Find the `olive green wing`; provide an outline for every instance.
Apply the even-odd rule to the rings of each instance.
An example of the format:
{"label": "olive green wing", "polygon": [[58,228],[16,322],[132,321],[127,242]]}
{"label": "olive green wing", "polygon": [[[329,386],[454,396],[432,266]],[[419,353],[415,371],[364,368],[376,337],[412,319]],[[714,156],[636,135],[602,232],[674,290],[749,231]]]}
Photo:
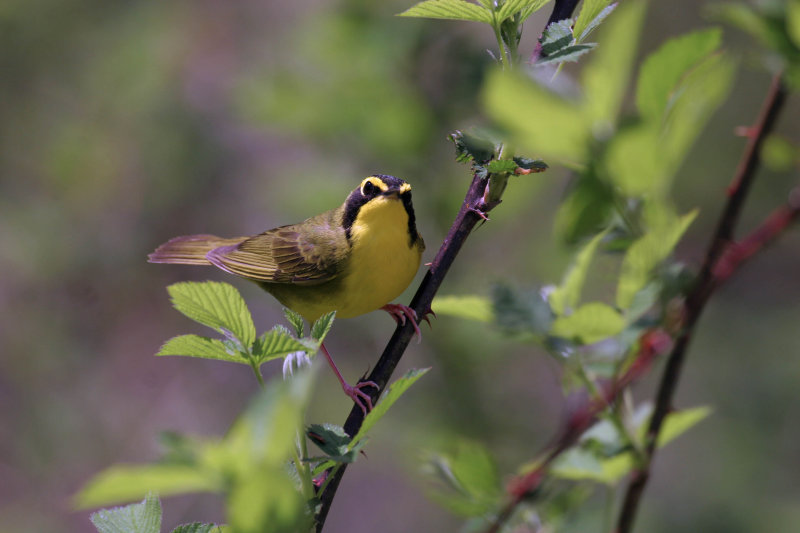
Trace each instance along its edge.
{"label": "olive green wing", "polygon": [[207,254],[208,261],[223,270],[255,281],[312,285],[326,282],[338,276],[349,253],[349,244],[342,226],[340,208],[312,218],[298,224],[279,227],[249,238],[237,244],[216,248]]}

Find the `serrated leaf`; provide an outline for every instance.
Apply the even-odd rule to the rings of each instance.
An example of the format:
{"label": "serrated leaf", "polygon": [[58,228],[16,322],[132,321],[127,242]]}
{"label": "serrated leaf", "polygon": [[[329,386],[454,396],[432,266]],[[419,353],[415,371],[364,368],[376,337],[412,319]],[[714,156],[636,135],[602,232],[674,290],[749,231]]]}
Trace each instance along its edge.
{"label": "serrated leaf", "polygon": [[313,323],[311,330],[311,337],[321,344],[332,327],[336,314],[336,310],[323,315]]}
{"label": "serrated leaf", "polygon": [[576,38],[577,42],[581,42],[616,8],[617,4],[611,4],[612,0],[584,0],[581,10],[575,22],[573,31]]}
{"label": "serrated leaf", "polygon": [[616,297],[616,305],[621,309],[627,309],[631,304],[636,293],[644,287],[649,282],[653,269],[669,255],[697,214],[695,210],[676,220],[674,224],[654,229],[633,243],[628,250],[622,262]]}
{"label": "serrated leaf", "polygon": [[156,355],[159,356],[184,356],[227,361],[245,364],[249,364],[239,351],[233,350],[220,340],[191,334],[173,337],[164,344]]}
{"label": "serrated leaf", "polygon": [[504,159],[499,160],[494,160],[490,162],[487,166],[488,171],[492,173],[513,173],[517,167],[516,163],[512,160]]}
{"label": "serrated leaf", "polygon": [[636,102],[640,113],[646,117],[659,120],[670,103],[671,99],[676,96],[674,92],[680,81],[687,72],[710,54],[719,48],[721,41],[721,32],[717,27],[691,33],[669,40],[655,52],[649,55],[642,65],[637,83]]}
{"label": "serrated leaf", "polygon": [[482,164],[492,159],[495,155],[497,147],[493,139],[491,139],[484,135],[471,133],[466,133],[457,130],[447,137],[454,143],[456,151],[456,161],[464,163],[478,163]]}
{"label": "serrated leaf", "polygon": [[286,356],[290,353],[298,351],[306,351],[308,346],[294,338],[288,330],[280,326],[275,326],[273,329],[261,335],[254,344],[252,350],[253,356],[258,363],[262,363],[267,361]]}
{"label": "serrated leaf", "polygon": [[340,425],[327,424],[313,424],[309,425],[306,431],[307,437],[325,454],[331,456],[337,456],[345,454],[352,439],[344,430]]}
{"label": "serrated leaf", "polygon": [[544,59],[575,43],[570,19],[565,19],[550,24],[546,27],[540,39],[541,47],[540,52]]}
{"label": "serrated leaf", "polygon": [[514,141],[521,151],[534,154],[545,159],[556,158],[572,161],[583,161],[586,155],[587,143],[589,132],[588,125],[580,108],[543,88],[531,80],[511,73],[495,70],[488,77],[484,87],[483,99],[486,110],[492,118],[512,133]]}
{"label": "serrated leaf", "polygon": [[353,437],[350,447],[351,449],[363,439],[372,428],[386,413],[408,388],[412,386],[417,380],[430,370],[430,368],[424,368],[420,369],[411,369],[403,376],[390,385],[388,389],[381,397],[377,404],[366,416],[358,433]]}
{"label": "serrated leaf", "polygon": [[640,1],[630,1],[623,4],[612,19],[604,26],[598,39],[602,43],[582,72],[582,84],[584,96],[584,108],[592,123],[597,133],[609,135],[616,119],[629,80],[631,68],[638,48],[638,41],[647,3]]}
{"label": "serrated leaf", "polygon": [[467,295],[461,296],[450,295],[446,296],[438,296],[434,298],[431,307],[437,314],[449,315],[478,321],[487,323],[494,321],[494,315],[492,311],[492,304],[488,298],[475,295]]}
{"label": "serrated leaf", "polygon": [[493,20],[493,16],[490,10],[475,4],[462,0],[426,0],[413,6],[397,16],[455,20],[473,21],[491,24]]}
{"label": "serrated leaf", "polygon": [[90,520],[100,533],[160,533],[162,518],[162,509],[158,497],[152,493],[148,493],[144,500],[140,503],[112,509],[103,509],[90,515]]}
{"label": "serrated leaf", "polygon": [[599,302],[591,302],[583,305],[576,309],[573,314],[556,318],[551,329],[551,334],[558,337],[577,340],[584,344],[590,344],[617,335],[625,328],[625,320],[619,312],[607,305]]}
{"label": "serrated leaf", "polygon": [[288,308],[283,308],[284,314],[287,320],[294,329],[296,337],[302,337],[304,334],[304,320],[300,314]]}
{"label": "serrated leaf", "polygon": [[608,233],[608,228],[590,240],[576,255],[574,260],[568,269],[562,282],[549,296],[549,301],[551,309],[558,315],[564,314],[567,309],[576,307],[588,272],[589,267],[599,245]]}
{"label": "serrated leaf", "polygon": [[191,319],[215,329],[224,334],[232,333],[248,348],[256,338],[256,332],[251,315],[239,292],[230,284],[219,282],[181,282],[170,285],[167,289],[171,297],[173,305],[176,309]]}
{"label": "serrated leaf", "polygon": [[180,525],[174,529],[173,529],[171,533],[224,533],[225,529],[224,527],[216,524],[195,522],[195,523],[186,524]]}
{"label": "serrated leaf", "polygon": [[121,465],[113,466],[96,475],[74,498],[75,507],[84,508],[126,502],[140,498],[152,491],[164,496],[190,492],[210,492],[222,489],[221,481],[210,473],[194,466],[166,464],[154,464],[150,465],[130,466]]}
{"label": "serrated leaf", "polygon": [[497,14],[497,21],[501,22],[514,15],[519,12],[523,15],[520,19],[522,23],[528,16],[548,3],[550,0],[507,0],[501,7]]}

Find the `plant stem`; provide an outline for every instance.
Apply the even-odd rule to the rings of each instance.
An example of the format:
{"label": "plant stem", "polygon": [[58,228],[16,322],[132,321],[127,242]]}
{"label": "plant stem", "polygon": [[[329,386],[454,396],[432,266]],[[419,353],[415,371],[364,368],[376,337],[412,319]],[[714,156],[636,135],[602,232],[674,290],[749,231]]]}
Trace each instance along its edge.
{"label": "plant stem", "polygon": [[786,99],[786,90],[782,82],[782,78],[780,74],[774,77],[757,122],[750,136],[728,193],[728,201],[720,217],[715,233],[709,246],[701,269],[695,284],[687,296],[685,307],[685,326],[670,354],[658,388],[654,411],[647,431],[644,467],[632,478],[627,488],[617,524],[617,533],[628,533],[632,530],[641,497],[647,484],[658,438],[664,421],[672,406],[672,401],[694,329],[707,301],[719,282],[714,273],[715,267],[733,240],[733,233],[745,199],[752,183],[759,163],[762,143],[773,127]]}
{"label": "plant stem", "polygon": [[511,68],[511,64],[508,57],[506,50],[505,44],[502,38],[500,28],[496,22],[492,24],[497,42],[500,50],[501,56],[501,63],[504,70]]}

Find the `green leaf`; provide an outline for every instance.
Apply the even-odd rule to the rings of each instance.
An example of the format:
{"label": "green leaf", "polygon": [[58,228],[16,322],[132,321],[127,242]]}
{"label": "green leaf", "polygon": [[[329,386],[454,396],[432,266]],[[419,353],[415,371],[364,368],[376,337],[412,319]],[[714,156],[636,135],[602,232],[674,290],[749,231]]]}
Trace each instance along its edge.
{"label": "green leaf", "polygon": [[540,51],[541,55],[546,57],[558,52],[574,43],[574,38],[570,19],[567,19],[559,21],[553,22],[546,27],[540,39],[541,49]]}
{"label": "green leaf", "polygon": [[[582,42],[591,32],[595,28],[614,10],[617,4],[611,4],[611,0],[584,0],[581,10],[575,22],[573,31],[578,42]],[[624,31],[632,31],[629,27]]]}
{"label": "green leaf", "polygon": [[513,134],[515,143],[521,150],[545,158],[556,158],[580,162],[585,160],[589,133],[588,125],[580,108],[543,88],[531,80],[514,74],[494,70],[486,79],[483,96],[484,104],[490,116]]}
{"label": "green leaf", "polygon": [[497,22],[502,22],[512,16],[519,12],[521,13],[520,23],[533,13],[548,3],[551,0],[507,0],[501,7],[497,14]]}
{"label": "green leaf", "polygon": [[494,315],[492,309],[492,304],[488,298],[475,295],[466,295],[462,296],[452,295],[446,296],[438,296],[434,298],[431,307],[437,314],[443,314],[488,323],[494,321]]}
{"label": "green leaf", "polygon": [[220,360],[239,363],[248,364],[248,362],[239,351],[233,350],[220,340],[191,334],[173,337],[164,344],[156,355],[159,356],[186,356],[200,358]]}
{"label": "green leaf", "polygon": [[408,388],[416,382],[421,377],[431,369],[424,368],[422,369],[411,369],[403,376],[390,385],[388,389],[381,397],[377,404],[366,416],[359,431],[353,438],[351,442],[351,449],[363,439],[372,428],[386,413]]}
{"label": "green leaf", "polygon": [[717,27],[691,33],[669,40],[646,59],[641,68],[637,85],[636,101],[639,111],[643,116],[659,120],[676,94],[675,90],[687,72],[710,54],[719,48],[721,41],[721,32]]}
{"label": "green leaf", "polygon": [[140,498],[152,491],[156,492],[163,496],[192,492],[211,492],[220,490],[222,480],[208,472],[193,466],[166,464],[154,464],[150,465],[130,466],[119,465],[110,467],[94,477],[75,497],[74,503],[78,509],[125,502]]}
{"label": "green leaf", "polygon": [[[340,425],[327,424],[314,424],[310,425],[306,432],[307,436],[326,456],[320,460],[331,460],[337,463],[351,463],[355,461],[361,449],[366,442],[366,438],[352,446],[350,445],[352,440]],[[306,458],[304,460],[314,460]]]}
{"label": "green leaf", "polygon": [[330,330],[333,324],[336,313],[336,310],[323,315],[313,323],[311,330],[311,337],[321,344]]}
{"label": "green leaf", "polygon": [[181,282],[170,285],[167,289],[171,297],[173,305],[176,309],[188,317],[202,324],[209,326],[226,335],[231,333],[240,340],[247,349],[256,338],[256,332],[251,315],[239,292],[230,284],[218,282]]}
{"label": "green leaf", "polygon": [[473,163],[482,164],[491,160],[495,155],[498,147],[494,139],[484,132],[476,133],[466,133],[456,130],[447,137],[455,144],[456,154],[456,161],[463,163]]}
{"label": "green leaf", "polygon": [[446,453],[431,453],[426,461],[428,468],[434,472],[447,490],[429,491],[431,498],[455,513],[464,516],[479,516],[494,510],[502,497],[500,481],[494,461],[484,446],[478,443],[462,440],[458,440],[454,451]]}
{"label": "green leaf", "polygon": [[712,409],[707,406],[701,406],[672,412],[665,418],[658,440],[658,447],[664,446],[706,418],[712,413]]}
{"label": "green leaf", "polygon": [[498,174],[505,173],[505,174],[512,173],[517,169],[517,164],[513,160],[505,159],[499,160],[494,160],[490,162],[487,166],[489,172]]}
{"label": "green leaf", "polygon": [[568,244],[574,244],[580,241],[593,236],[609,225],[614,207],[614,195],[610,186],[599,179],[594,172],[587,172],[580,176],[577,183],[558,209],[554,223],[555,231]]}
{"label": "green leaf", "polygon": [[290,353],[300,351],[305,351],[308,349],[306,345],[295,339],[287,329],[280,326],[276,326],[271,330],[266,332],[260,336],[253,346],[252,353],[257,362],[261,363],[288,355]]}
{"label": "green leaf", "polygon": [[594,302],[581,305],[573,314],[556,318],[551,329],[551,335],[568,339],[575,339],[584,344],[590,344],[616,335],[624,329],[625,321],[621,314],[606,304]]}
{"label": "green leaf", "polygon": [[227,503],[228,519],[232,530],[238,533],[294,533],[311,530],[312,518],[306,511],[306,502],[286,470],[282,465],[271,465],[261,464],[247,472],[246,476],[237,479],[228,494]]}
{"label": "green leaf", "polygon": [[90,520],[100,533],[160,533],[162,518],[162,509],[158,497],[152,493],[148,493],[144,500],[140,503],[112,509],[105,509],[94,513],[90,516]]}
{"label": "green leaf", "polygon": [[196,523],[184,524],[173,529],[171,533],[223,533],[226,528],[222,526],[210,523],[206,523],[194,522]]}
{"label": "green leaf", "polygon": [[593,49],[596,45],[596,43],[585,43],[581,44],[578,44],[566,46],[546,56],[540,57],[535,64],[537,66],[545,65],[554,63],[575,62],[581,57]]}
{"label": "green leaf", "polygon": [[304,333],[304,320],[300,314],[288,308],[283,308],[284,314],[287,320],[294,329],[297,337],[303,337]]}
{"label": "green leaf", "polygon": [[552,292],[549,297],[550,306],[555,314],[560,315],[564,314],[566,310],[577,306],[580,296],[588,271],[589,267],[599,245],[606,236],[610,230],[606,229],[590,240],[578,253],[567,271],[561,285]]}
{"label": "green leaf", "polygon": [[622,262],[616,297],[616,305],[622,309],[627,309],[633,301],[635,295],[649,282],[653,269],[665,259],[672,251],[697,214],[696,210],[677,219],[674,224],[668,224],[654,229],[633,243],[628,250]]}
{"label": "green leaf", "polygon": [[472,3],[462,0],[426,0],[415,5],[397,16],[425,18],[457,20],[483,22],[491,25],[493,21],[493,16],[490,10]]}
{"label": "green leaf", "polygon": [[582,84],[584,96],[584,108],[595,132],[606,135],[610,134],[626,91],[631,69],[638,47],[638,41],[647,3],[640,1],[628,1],[619,7],[614,17],[604,26],[598,39],[602,44],[582,71]]}
{"label": "green leaf", "polygon": [[511,333],[539,335],[546,333],[551,327],[553,315],[549,305],[539,289],[518,289],[502,284],[498,284],[492,287],[492,301],[495,319],[499,327]]}

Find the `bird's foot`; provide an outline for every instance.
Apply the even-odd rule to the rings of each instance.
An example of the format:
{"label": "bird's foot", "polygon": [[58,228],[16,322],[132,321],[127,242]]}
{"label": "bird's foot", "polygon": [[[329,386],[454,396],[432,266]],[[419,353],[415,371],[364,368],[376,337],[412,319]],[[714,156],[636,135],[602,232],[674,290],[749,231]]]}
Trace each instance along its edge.
{"label": "bird's foot", "polygon": [[345,382],[342,382],[342,387],[346,395],[351,398],[356,405],[360,408],[365,416],[368,412],[372,410],[373,406],[371,397],[360,389],[367,387],[373,387],[379,390],[380,388],[374,381],[361,381],[352,387]]}
{"label": "bird's foot", "polygon": [[416,312],[410,307],[399,304],[387,304],[380,309],[385,311],[401,326],[405,325],[407,318],[411,322],[418,340],[418,342],[421,342],[421,332],[418,325]]}

